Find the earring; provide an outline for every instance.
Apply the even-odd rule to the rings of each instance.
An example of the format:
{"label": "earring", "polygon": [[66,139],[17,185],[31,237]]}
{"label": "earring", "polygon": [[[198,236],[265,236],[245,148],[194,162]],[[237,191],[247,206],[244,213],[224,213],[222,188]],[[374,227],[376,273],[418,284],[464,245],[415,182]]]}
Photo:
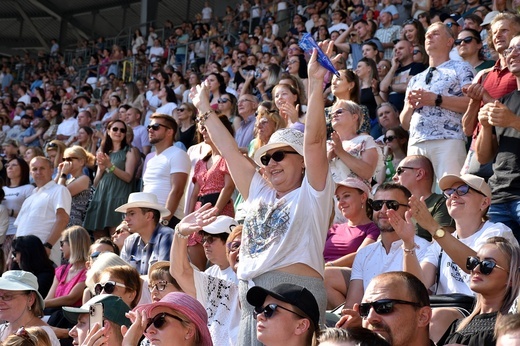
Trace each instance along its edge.
{"label": "earring", "polygon": [[30,307],[29,305],[28,310],[31,311],[32,309],[31,305]]}

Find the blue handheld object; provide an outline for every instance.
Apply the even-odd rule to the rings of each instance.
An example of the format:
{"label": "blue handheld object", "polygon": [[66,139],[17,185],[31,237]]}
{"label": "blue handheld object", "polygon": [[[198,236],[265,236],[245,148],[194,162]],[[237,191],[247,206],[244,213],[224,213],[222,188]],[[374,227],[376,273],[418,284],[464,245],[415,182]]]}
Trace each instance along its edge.
{"label": "blue handheld object", "polygon": [[334,74],[339,78],[340,74],[334,66],[331,61],[328,57],[318,45],[311,34],[309,33],[303,35],[299,42],[299,46],[308,54],[312,54],[314,48],[316,48],[318,52],[317,60],[321,65]]}

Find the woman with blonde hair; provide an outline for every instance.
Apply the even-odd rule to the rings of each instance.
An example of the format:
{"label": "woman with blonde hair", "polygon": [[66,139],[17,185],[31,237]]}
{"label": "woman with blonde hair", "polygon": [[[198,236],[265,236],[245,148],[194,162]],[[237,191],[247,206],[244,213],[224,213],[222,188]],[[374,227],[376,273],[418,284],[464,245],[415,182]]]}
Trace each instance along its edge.
{"label": "woman with blonde hair", "polygon": [[182,142],[187,149],[194,144],[195,135],[197,131],[195,124],[195,118],[197,111],[193,104],[188,102],[184,102],[179,105],[175,110],[175,119],[178,124],[178,130],[176,134],[175,140]]}
{"label": "woman with blonde hair", "polygon": [[95,155],[97,148],[97,139],[92,128],[88,126],[83,126],[78,130],[77,141],[73,144],[79,146],[80,146],[88,152],[94,155]]}
{"label": "woman with blonde hair", "polygon": [[277,110],[270,110],[262,106],[262,103],[258,108],[255,126],[255,138],[251,141],[249,153],[249,157],[253,157],[256,150],[263,146],[267,144],[272,134],[278,130],[286,127],[286,121],[282,118]]}
{"label": "woman with blonde hair", "polygon": [[16,333],[11,335],[4,341],[3,346],[52,346],[51,341],[46,331],[40,327],[32,327],[26,328],[23,326],[16,331]]}
{"label": "woman with blonde hair", "polygon": [[92,183],[89,177],[84,173],[87,166],[93,167],[95,163],[95,156],[88,152],[80,146],[74,146],[65,150],[64,155],[63,162],[58,165],[58,173],[55,178],[55,182],[67,187],[72,196],[72,200],[70,216],[68,227],[75,225],[82,226],[84,220],[89,202],[92,196],[92,191],[91,189]]}

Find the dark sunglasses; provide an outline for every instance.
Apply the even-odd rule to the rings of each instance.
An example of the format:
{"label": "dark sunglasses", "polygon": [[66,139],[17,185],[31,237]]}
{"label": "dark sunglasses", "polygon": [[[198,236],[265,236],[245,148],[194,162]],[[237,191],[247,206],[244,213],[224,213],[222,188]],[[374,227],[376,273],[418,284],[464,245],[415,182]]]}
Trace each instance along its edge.
{"label": "dark sunglasses", "polygon": [[475,191],[484,196],[486,196],[484,194],[466,184],[463,184],[458,187],[454,188],[450,188],[443,190],[444,195],[448,198],[452,196],[455,192],[458,196],[463,196],[465,195],[471,190]]}
{"label": "dark sunglasses", "polygon": [[399,177],[406,169],[410,169],[414,170],[418,168],[405,166],[401,166],[396,169],[396,173]]}
{"label": "dark sunglasses", "polygon": [[177,108],[178,113],[179,112],[183,112],[187,110],[184,108]]}
{"label": "dark sunglasses", "polygon": [[163,127],[167,129],[171,129],[170,128],[162,124],[156,123],[152,124],[147,126],[148,131],[149,130],[157,131],[161,128],[159,127]]}
{"label": "dark sunglasses", "polygon": [[275,162],[279,162],[283,160],[284,160],[286,154],[296,154],[300,155],[297,152],[293,151],[288,151],[280,150],[270,154],[264,154],[260,159],[261,163],[266,167],[272,158]]}
{"label": "dark sunglasses", "polygon": [[384,143],[388,143],[393,141],[393,140],[397,138],[396,136],[387,136],[389,137],[384,137],[383,140]]}
{"label": "dark sunglasses", "polygon": [[430,67],[426,75],[425,79],[425,83],[428,85],[431,81],[433,76],[433,71],[437,68],[433,67]]}
{"label": "dark sunglasses", "polygon": [[63,158],[63,161],[70,162],[74,161],[72,160],[77,160],[80,158],[74,157],[66,157],[68,158]]}
{"label": "dark sunglasses", "polygon": [[269,304],[264,307],[255,307],[253,311],[253,315],[256,320],[257,316],[263,313],[265,318],[268,319],[272,317],[277,308],[279,308],[283,310],[288,311],[302,318],[307,318],[299,314],[294,311],[288,309],[277,304]]}
{"label": "dark sunglasses", "polygon": [[386,205],[387,209],[391,209],[396,211],[398,210],[400,206],[406,207],[410,207],[406,204],[402,204],[395,200],[374,200],[370,202],[370,204],[374,211],[380,211],[383,207],[383,205]]}
{"label": "dark sunglasses", "polygon": [[458,46],[462,44],[462,42],[466,43],[467,44],[471,43],[472,40],[474,40],[478,43],[477,39],[475,37],[471,36],[470,36],[463,39],[456,39],[454,42],[455,45]]}
{"label": "dark sunglasses", "polygon": [[466,269],[473,271],[477,266],[481,266],[479,268],[480,272],[484,275],[488,275],[492,272],[495,267],[505,271],[509,273],[506,269],[500,266],[494,262],[490,260],[480,260],[478,257],[474,256],[468,256],[467,258],[466,265]]}
{"label": "dark sunglasses", "polygon": [[208,236],[204,236],[202,239],[202,244],[209,243],[207,244],[212,244],[217,238],[218,240],[218,237],[214,237],[210,235]]}
{"label": "dark sunglasses", "polygon": [[226,103],[227,102],[231,100],[227,98],[219,98],[217,102],[220,104]]}
{"label": "dark sunglasses", "polygon": [[100,283],[96,284],[94,290],[96,295],[100,295],[103,291],[108,294],[112,294],[115,290],[115,287],[118,286],[123,288],[127,287],[123,284],[113,281],[108,281],[103,284]]}
{"label": "dark sunglasses", "polygon": [[392,313],[396,304],[401,304],[410,305],[416,307],[420,307],[422,306],[418,303],[394,299],[383,299],[369,303],[361,303],[359,306],[359,313],[362,318],[367,318],[372,307],[376,313],[380,315],[383,315]]}
{"label": "dark sunglasses", "polygon": [[126,133],[126,129],[124,128],[113,127],[110,129],[114,132],[122,132],[120,133],[124,134]]}
{"label": "dark sunglasses", "polygon": [[413,50],[413,55],[417,55],[418,54],[422,52],[419,50]]}
{"label": "dark sunglasses", "polygon": [[345,113],[349,111],[343,108],[340,108],[334,111],[330,112],[330,116],[341,115],[344,113]]}
{"label": "dark sunglasses", "polygon": [[236,251],[240,248],[241,244],[241,241],[232,241],[234,242],[227,243],[226,246],[229,251]]}
{"label": "dark sunglasses", "polygon": [[449,22],[444,24],[449,28],[452,28],[454,25],[459,26],[459,24],[455,22]]}
{"label": "dark sunglasses", "polygon": [[91,260],[94,261],[97,259],[102,252],[100,251],[97,251],[93,252],[90,256]]}
{"label": "dark sunglasses", "polygon": [[173,318],[181,322],[181,323],[184,322],[180,317],[164,312],[157,315],[150,319],[145,330],[146,333],[148,329],[152,324],[156,329],[161,329],[164,325],[166,321],[166,316]]}

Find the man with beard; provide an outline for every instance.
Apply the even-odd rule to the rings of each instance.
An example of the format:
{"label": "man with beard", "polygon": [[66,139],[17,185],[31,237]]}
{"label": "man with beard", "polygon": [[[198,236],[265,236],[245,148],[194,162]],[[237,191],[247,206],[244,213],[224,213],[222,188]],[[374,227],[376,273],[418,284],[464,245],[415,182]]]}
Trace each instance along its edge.
{"label": "man with beard", "polygon": [[[355,304],[359,304],[362,300],[363,294],[369,283],[375,276],[388,271],[399,271],[403,270],[403,242],[391,226],[387,213],[388,209],[393,209],[404,218],[405,212],[409,210],[408,199],[412,196],[408,189],[401,185],[390,183],[386,183],[379,186],[371,203],[373,210],[373,219],[381,231],[381,235],[380,240],[359,250],[354,261],[346,300],[345,307],[351,309]],[[419,261],[423,258],[430,243],[425,239],[415,236],[415,248],[404,250],[408,253],[415,253]]]}
{"label": "man with beard", "polygon": [[379,334],[393,346],[426,346],[433,345],[429,338],[429,325],[432,313],[427,289],[418,278],[409,273],[398,271],[394,271],[381,274],[373,278],[367,288],[360,305],[355,307],[355,310],[346,310],[344,315],[338,324],[347,327],[362,326]]}
{"label": "man with beard", "polygon": [[150,117],[150,125],[148,125],[148,133],[150,144],[155,145],[155,152],[148,155],[145,169],[143,175],[143,192],[148,192],[156,195],[159,203],[165,206],[171,213],[170,217],[161,221],[173,229],[175,226],[184,215],[184,193],[191,167],[191,163],[188,156],[184,151],[173,145],[176,132],[178,128],[176,121],[170,116],[156,113]]}

